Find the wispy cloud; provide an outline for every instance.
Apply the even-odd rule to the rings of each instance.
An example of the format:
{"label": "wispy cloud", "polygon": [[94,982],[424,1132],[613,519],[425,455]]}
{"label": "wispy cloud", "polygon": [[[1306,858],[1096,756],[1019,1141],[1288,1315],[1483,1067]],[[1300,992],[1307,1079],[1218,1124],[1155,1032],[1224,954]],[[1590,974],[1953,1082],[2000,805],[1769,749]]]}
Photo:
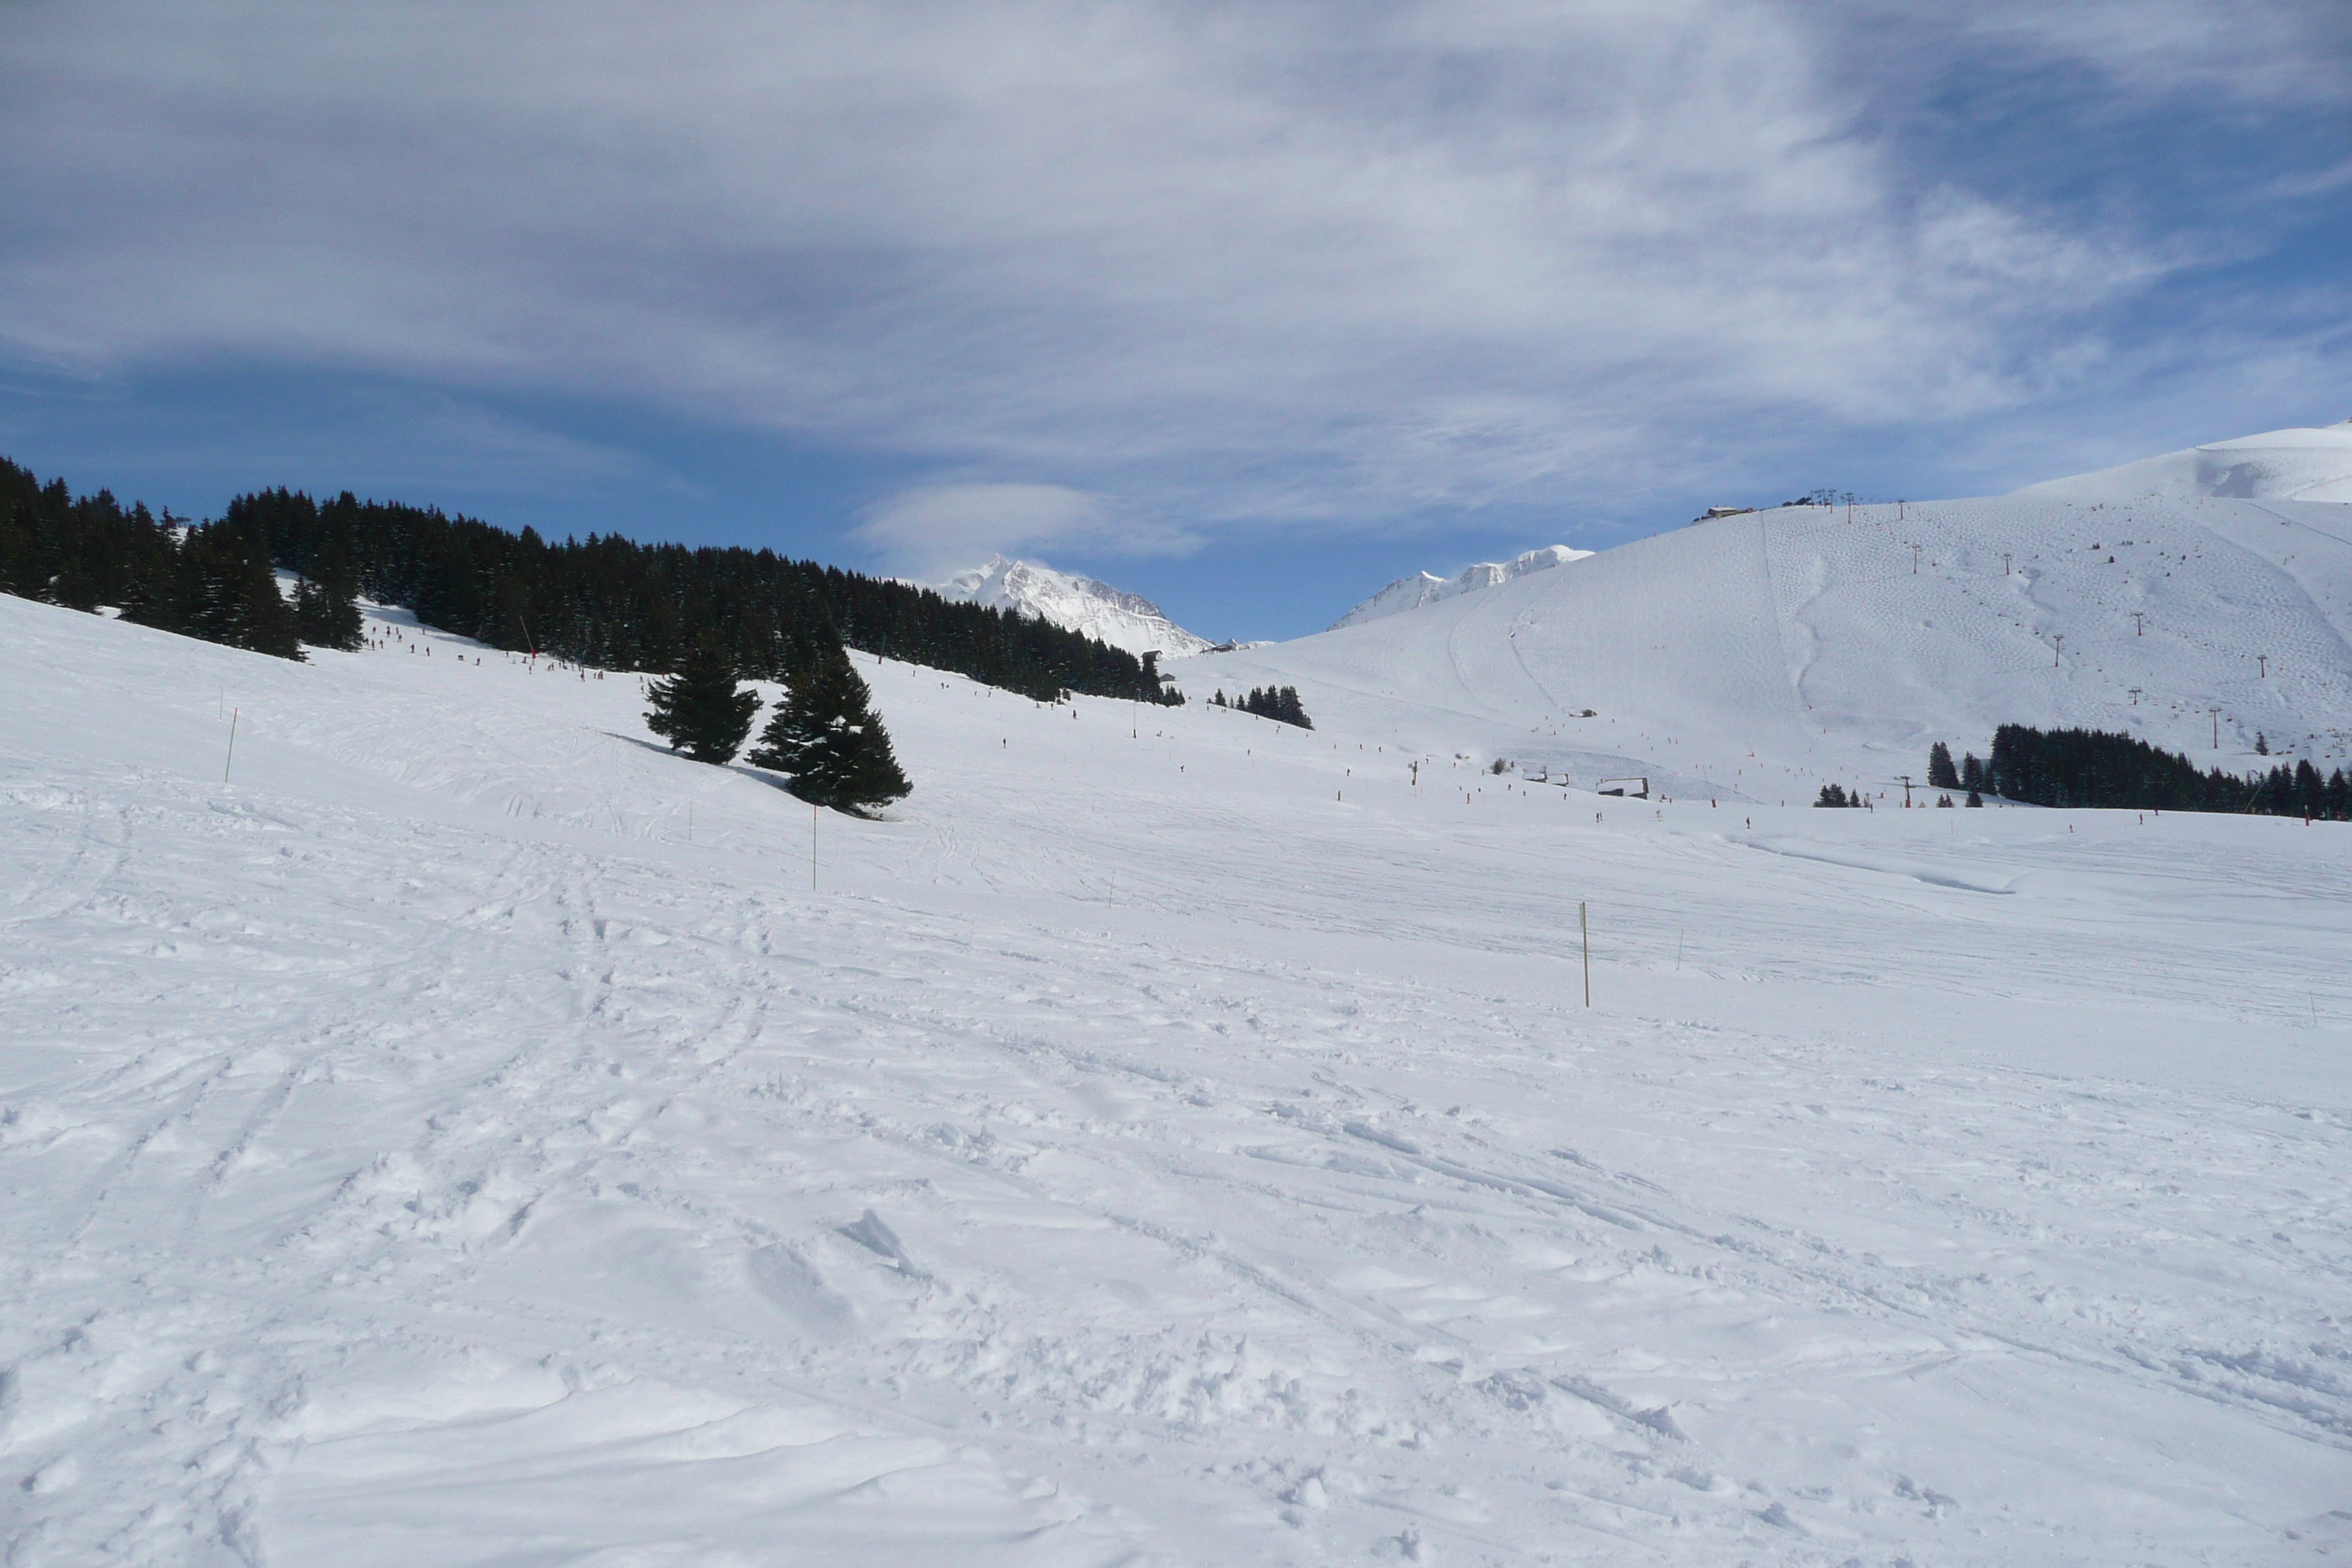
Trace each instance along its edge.
{"label": "wispy cloud", "polygon": [[1879,5],[1815,7],[1748,0],[1210,5],[1058,0],[992,7],[866,0],[430,4],[358,9],[254,0],[87,0],[16,10],[0,56],[0,186],[10,268],[0,291],[0,340],[24,358],[106,369],[239,353],[505,389],[582,391],[939,464],[982,482],[901,497],[863,525],[877,547],[1003,531],[1022,505],[1101,546],[1124,537],[1100,516],[1376,523],[1418,509],[1536,502],[1742,458],[1792,433],[1970,419],[2032,406],[2103,357],[2115,310],[2178,271],[2195,250],[2143,221],[2003,195],[1950,164],[1925,170],[1872,119],[1874,82],[1851,69],[1858,39],[1882,38],[1881,79],[1930,83],[1977,48],[2080,65],[2126,95],[2186,91],[2179,48],[2240,62],[2219,90],[2306,104],[2343,60],[2291,4],[1996,5],[1932,35]]}
{"label": "wispy cloud", "polygon": [[1123,517],[1101,497],[1058,485],[996,482],[925,486],[908,489],[868,509],[856,531],[858,537],[897,569],[922,579],[940,579],[953,571],[976,564],[992,553],[1066,548],[1094,555],[1181,555],[1199,548],[1201,538],[1181,529]]}

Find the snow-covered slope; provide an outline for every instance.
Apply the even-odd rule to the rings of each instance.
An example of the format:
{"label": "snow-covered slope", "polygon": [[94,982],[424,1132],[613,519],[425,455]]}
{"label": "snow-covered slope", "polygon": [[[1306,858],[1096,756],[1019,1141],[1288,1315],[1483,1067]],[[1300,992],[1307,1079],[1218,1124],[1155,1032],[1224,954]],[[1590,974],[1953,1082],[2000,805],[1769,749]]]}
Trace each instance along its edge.
{"label": "snow-covered slope", "polygon": [[[2284,821],[2011,810],[1867,813],[1598,800],[1399,752],[1385,710],[1333,703],[1311,735],[1225,710],[1036,705],[933,672],[860,658],[918,790],[884,822],[819,821],[754,772],[698,767],[648,743],[635,681],[522,663],[378,616],[383,646],[294,666],[5,597],[0,607],[0,1554],[16,1565],[958,1564],[2277,1563],[2350,1552],[2344,1298],[2352,1258],[2352,832]],[[1813,628],[1799,689],[1828,690],[1850,615],[1909,563],[1879,531],[1779,542],[1743,518],[1717,550],[1801,575],[1708,644],[1717,660],[1760,659],[1759,702],[1789,679],[1777,627]],[[1685,557],[1617,553],[1386,622],[1461,616],[1591,572],[1655,605]],[[1410,694],[1503,679],[1496,663],[1391,637],[1384,675]],[[1686,619],[1608,655],[1608,679],[1671,652]],[[1536,596],[1499,624],[1507,646],[1565,608]],[[1590,907],[1591,1007],[1574,941]]]}
{"label": "snow-covered slope", "polygon": [[2217,442],[2105,469],[2030,486],[2017,494],[2117,502],[2151,498],[2179,499],[2200,497],[2352,503],[2352,420],[2322,428],[2295,428]]}
{"label": "snow-covered slope", "polygon": [[1209,648],[1209,641],[1173,625],[1153,602],[1095,580],[1061,573],[1038,563],[1009,559],[998,553],[982,565],[959,574],[934,587],[943,595],[1026,614],[1137,654],[1155,651],[1166,658],[1189,656]]}
{"label": "snow-covered slope", "polygon": [[1393,582],[1342,616],[1333,626],[1334,630],[1391,616],[1588,557],[1594,552],[1556,545],[1528,552],[1507,563],[1475,563],[1451,579],[1425,572]]}
{"label": "snow-covered slope", "polygon": [[1393,737],[1412,749],[1510,758],[1578,779],[1639,774],[1670,794],[1752,801],[1811,800],[1825,779],[1901,798],[1900,775],[1921,776],[1932,741],[1982,753],[2001,721],[2126,730],[2212,766],[2253,767],[2255,741],[2329,769],[2352,753],[2352,506],[2161,494],[2104,501],[2026,495],[1854,509],[1789,508],[1710,521],[1365,625],[1173,668],[1186,685],[1297,684],[1313,718]]}

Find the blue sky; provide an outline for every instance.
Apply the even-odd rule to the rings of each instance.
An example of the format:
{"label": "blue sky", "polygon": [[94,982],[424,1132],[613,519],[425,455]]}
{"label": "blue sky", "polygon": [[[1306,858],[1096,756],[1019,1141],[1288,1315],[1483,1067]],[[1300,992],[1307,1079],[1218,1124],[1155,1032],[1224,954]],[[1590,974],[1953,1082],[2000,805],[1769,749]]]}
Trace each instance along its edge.
{"label": "blue sky", "polygon": [[1823,485],[1885,498],[1981,493],[2231,435],[2352,416],[2352,6],[2203,0],[1941,5],[1850,3],[1059,5],[416,4],[394,9],[34,0],[0,34],[0,454],[201,516],[238,489],[279,483],[427,501],[518,527],[765,545],[869,569],[934,574],[1002,548],[1136,588],[1208,635],[1297,636],[1394,577],[1559,542],[1598,548],[1680,523],[1706,503],[1772,501]]}

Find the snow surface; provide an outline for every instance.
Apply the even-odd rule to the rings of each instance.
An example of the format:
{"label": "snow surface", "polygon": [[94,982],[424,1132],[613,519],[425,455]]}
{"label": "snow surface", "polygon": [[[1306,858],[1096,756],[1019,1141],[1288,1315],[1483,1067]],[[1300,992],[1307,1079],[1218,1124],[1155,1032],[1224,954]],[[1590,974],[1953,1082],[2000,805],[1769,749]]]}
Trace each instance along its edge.
{"label": "snow surface", "polygon": [[1139,655],[1154,651],[1165,658],[1190,656],[1210,648],[1211,642],[1174,625],[1152,601],[1089,578],[1057,572],[1049,567],[997,554],[981,566],[960,573],[934,589],[944,596],[1020,612]]}
{"label": "snow surface", "polygon": [[2107,500],[2132,500],[2149,496],[2174,499],[2199,496],[2352,503],[2352,419],[2323,428],[2295,428],[2217,442],[2106,469],[2034,485],[2016,493]]}
{"label": "snow surface", "polygon": [[[1609,601],[1549,597],[1589,580],[1649,606],[1710,586],[1685,557],[1636,548],[1269,655],[1350,648],[1412,697],[1327,702],[1311,734],[1224,710],[1037,705],[934,672],[860,658],[918,790],[883,822],[821,821],[752,770],[698,767],[649,742],[635,680],[529,665],[374,614],[387,646],[296,666],[0,597],[0,1443],[5,1560],[33,1564],[1496,1563],[2276,1564],[2351,1552],[2352,830],[2273,819],[2009,810],[1873,813],[1618,801],[1498,776],[1390,731],[1504,732],[1504,712],[1428,709],[1439,691],[1526,702],[1567,668],[1511,646]],[[1789,693],[1788,626],[1810,627],[1795,690],[1842,697],[1861,658],[1907,681],[2006,649],[1916,621],[2094,613],[2126,574],[2056,554],[2070,513],[2046,502],[2036,578],[2004,587],[1973,543],[1897,593],[1898,539],[1874,522],[1816,538],[1750,518],[1692,531],[1758,575],[1712,649],[1757,660],[1706,745],[1840,746]],[[2300,523],[2270,553],[2185,531],[2196,511],[2134,520],[2130,537],[2198,547],[2168,595],[2268,584],[2245,616],[2316,628]],[[1681,618],[1639,647],[1580,632],[1626,731],[1643,666],[1674,666]],[[2083,673],[2019,689],[2028,706],[2092,702]],[[1860,605],[1916,609],[1857,651]],[[1582,1006],[1577,911],[1590,904],[1592,1007]]]}
{"label": "snow surface", "polygon": [[2268,767],[2254,744],[2329,769],[2352,760],[2352,509],[2339,504],[2165,496],[2105,500],[2020,496],[1840,509],[1798,506],[1708,521],[1370,623],[1238,654],[1212,655],[1170,667],[1189,691],[1293,683],[1317,725],[1443,754],[1503,759],[1585,785],[1612,775],[1645,776],[1669,795],[1806,805],[1829,779],[1900,802],[1902,774],[1921,778],[1931,742],[1983,754],[2003,721],[2124,730],[2213,767]]}
{"label": "snow surface", "polygon": [[1594,552],[1557,545],[1528,552],[1505,563],[1485,563],[1473,564],[1451,579],[1425,572],[1393,582],[1342,616],[1330,629],[1339,629],[1415,609],[1433,603],[1508,582],[1528,574],[1591,557]]}

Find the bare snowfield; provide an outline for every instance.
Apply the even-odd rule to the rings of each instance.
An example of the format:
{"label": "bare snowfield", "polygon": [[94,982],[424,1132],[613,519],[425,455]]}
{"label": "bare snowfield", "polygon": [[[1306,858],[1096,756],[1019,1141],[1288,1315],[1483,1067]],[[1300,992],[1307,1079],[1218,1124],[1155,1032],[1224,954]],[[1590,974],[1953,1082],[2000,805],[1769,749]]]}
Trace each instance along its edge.
{"label": "bare snowfield", "polygon": [[[1087,699],[1059,709],[861,657],[917,792],[882,822],[822,821],[791,799],[750,771],[701,768],[647,743],[635,679],[537,669],[431,633],[299,667],[0,597],[0,1410],[5,1562],[31,1564],[1507,1563],[2272,1564],[2352,1554],[2352,829],[2284,820],[2022,811],[1816,812],[1799,805],[1627,802],[1486,775],[1450,753],[1544,727],[1541,702],[1479,714],[1318,687],[1311,735],[1202,705],[1154,712]],[[1414,612],[1442,620],[1522,606],[1638,546]],[[1892,732],[1814,756],[1768,726],[1758,769],[1835,771]],[[1275,674],[1373,626],[1246,656]],[[1591,905],[1592,1006],[1583,1006],[1577,904]],[[1691,781],[1738,766],[1717,729]],[[1396,655],[1397,683],[1456,679]],[[1833,572],[1800,604],[1833,612]]]}

